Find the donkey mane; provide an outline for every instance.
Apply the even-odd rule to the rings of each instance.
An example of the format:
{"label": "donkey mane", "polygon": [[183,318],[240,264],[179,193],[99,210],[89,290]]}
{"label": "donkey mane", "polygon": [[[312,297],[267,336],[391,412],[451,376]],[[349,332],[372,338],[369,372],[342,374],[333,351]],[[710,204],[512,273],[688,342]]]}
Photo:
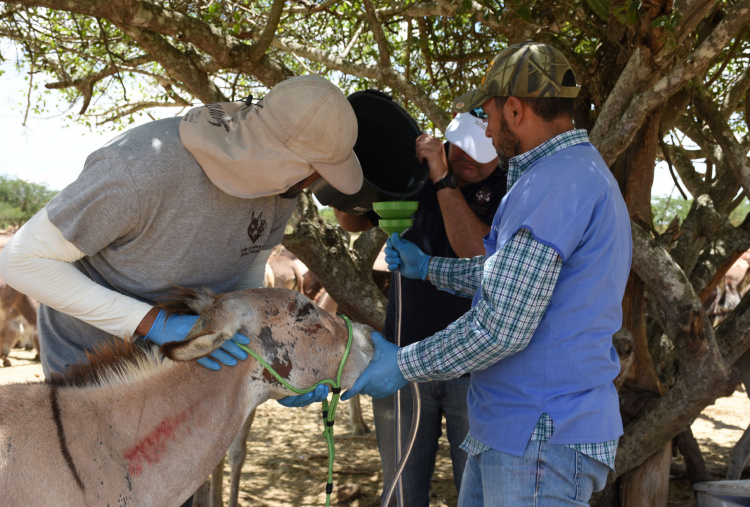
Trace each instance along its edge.
{"label": "donkey mane", "polygon": [[[64,374],[52,374],[44,383],[59,387],[100,387],[125,384],[148,378],[165,369],[172,367],[175,363],[158,352],[158,347],[152,346],[146,348],[137,346],[130,341],[113,337],[108,342],[96,346],[94,352],[86,351],[87,362],[70,366]],[[157,307],[169,313],[193,313],[200,314],[221,298],[208,289],[200,289],[179,287],[160,300]]]}
{"label": "donkey mane", "polygon": [[160,372],[170,368],[178,364],[161,355],[155,346],[145,349],[138,346],[129,341],[118,339],[114,337],[104,344],[98,345],[94,351],[86,353],[87,359],[85,363],[73,365],[64,374],[52,374],[44,383],[59,387],[101,387],[126,384],[147,379]]}
{"label": "donkey mane", "polygon": [[[84,387],[104,387],[122,385],[148,379],[161,372],[172,368],[180,362],[167,358],[155,345],[135,345],[132,341],[113,337],[107,341],[94,347],[93,351],[86,351],[86,361],[69,367],[64,373],[50,375],[43,383],[59,388]],[[207,289],[179,288],[162,299],[157,306],[168,313],[192,313],[201,314],[215,304],[224,299],[225,295],[217,295]],[[193,336],[193,339],[214,332],[209,329],[205,329]],[[308,303],[305,308],[312,304]]]}
{"label": "donkey mane", "polygon": [[180,314],[189,313],[201,314],[216,302],[222,298],[222,295],[217,295],[207,288],[195,288],[177,287],[175,290],[170,292],[158,301],[157,307],[169,313],[176,313]]}

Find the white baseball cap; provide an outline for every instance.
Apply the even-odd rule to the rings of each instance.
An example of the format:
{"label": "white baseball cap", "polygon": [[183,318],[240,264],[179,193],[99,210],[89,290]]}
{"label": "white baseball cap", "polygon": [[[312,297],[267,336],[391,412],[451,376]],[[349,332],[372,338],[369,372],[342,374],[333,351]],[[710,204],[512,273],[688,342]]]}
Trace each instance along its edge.
{"label": "white baseball cap", "polygon": [[362,169],[353,150],[357,137],[357,121],[353,109],[340,89],[320,76],[310,75],[293,77],[278,84],[256,105],[243,102],[217,103],[191,109],[184,117],[180,125],[180,137],[184,146],[195,158],[211,181],[224,192],[237,197],[250,198],[281,193],[317,171],[331,186],[346,194],[354,194],[361,188],[363,181]]}
{"label": "white baseball cap", "polygon": [[486,121],[469,113],[458,113],[448,126],[445,132],[445,138],[451,143],[457,146],[475,160],[482,164],[490,162],[498,156],[490,138],[486,137],[485,133],[486,129]]}

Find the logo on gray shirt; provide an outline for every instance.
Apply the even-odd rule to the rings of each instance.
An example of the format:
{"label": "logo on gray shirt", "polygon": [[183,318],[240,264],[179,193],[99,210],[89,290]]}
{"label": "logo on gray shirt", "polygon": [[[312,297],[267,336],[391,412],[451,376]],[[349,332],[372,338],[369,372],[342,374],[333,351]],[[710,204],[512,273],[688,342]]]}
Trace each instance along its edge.
{"label": "logo on gray shirt", "polygon": [[248,227],[247,232],[249,237],[254,244],[261,237],[266,229],[267,225],[267,221],[261,217],[264,215],[261,211],[256,218],[254,210],[251,215],[251,221]]}

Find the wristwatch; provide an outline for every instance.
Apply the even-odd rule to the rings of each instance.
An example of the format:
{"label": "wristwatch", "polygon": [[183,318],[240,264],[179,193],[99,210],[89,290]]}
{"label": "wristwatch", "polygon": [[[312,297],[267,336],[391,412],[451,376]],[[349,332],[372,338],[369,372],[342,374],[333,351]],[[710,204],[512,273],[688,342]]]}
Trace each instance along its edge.
{"label": "wristwatch", "polygon": [[445,177],[438,181],[433,184],[433,190],[436,192],[444,188],[450,188],[454,189],[458,187],[458,181],[454,174],[448,173]]}

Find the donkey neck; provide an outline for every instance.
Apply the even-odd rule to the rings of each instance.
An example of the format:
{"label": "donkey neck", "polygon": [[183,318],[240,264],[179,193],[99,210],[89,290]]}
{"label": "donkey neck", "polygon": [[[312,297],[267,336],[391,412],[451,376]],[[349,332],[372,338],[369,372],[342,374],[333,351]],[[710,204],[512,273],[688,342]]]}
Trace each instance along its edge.
{"label": "donkey neck", "polygon": [[[131,495],[133,504],[152,505],[169,505],[179,499],[185,500],[202,482],[221,458],[251,410],[268,398],[268,391],[261,379],[259,366],[255,360],[249,359],[233,367],[224,367],[218,372],[209,371],[193,362],[177,364],[146,379],[125,384],[96,388],[61,388],[58,393],[62,424],[73,464],[80,463],[78,471],[88,496],[99,487],[96,473],[80,469],[89,462],[104,462],[103,468],[110,468],[106,476],[122,476],[120,495]],[[103,494],[93,498],[105,498],[109,495]]]}

